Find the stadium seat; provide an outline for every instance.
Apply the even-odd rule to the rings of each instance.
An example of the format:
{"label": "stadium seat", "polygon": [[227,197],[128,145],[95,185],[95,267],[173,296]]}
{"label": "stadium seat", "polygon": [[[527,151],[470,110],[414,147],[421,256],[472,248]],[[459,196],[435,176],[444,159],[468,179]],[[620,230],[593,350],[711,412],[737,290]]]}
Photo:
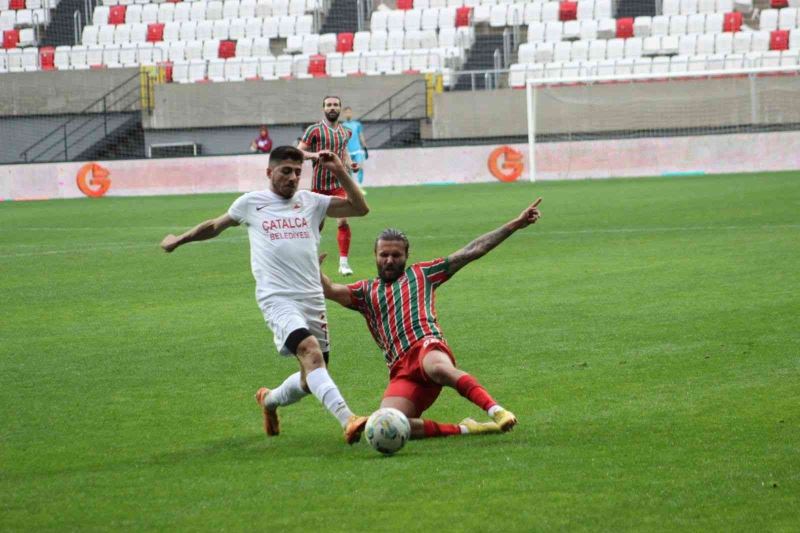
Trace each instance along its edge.
{"label": "stadium seat", "polygon": [[609,18],[606,18],[598,20],[597,37],[603,39],[610,39],[616,37],[616,23],[615,19]]}
{"label": "stadium seat", "polygon": [[613,16],[612,11],[612,0],[596,0],[595,3],[594,17],[598,19],[606,18],[610,18]]}
{"label": "stadium seat", "polygon": [[[193,20],[180,23],[179,38],[176,40],[184,41],[188,41],[197,39],[197,28],[199,23]],[[210,37],[213,26],[208,29],[208,34]],[[165,32],[166,30],[166,24],[165,26]],[[167,40],[166,38],[163,40]]]}
{"label": "stadium seat", "polygon": [[114,27],[114,44],[121,45],[130,41],[131,25],[125,24],[121,24]]}
{"label": "stadium seat", "polygon": [[215,59],[219,58],[220,41],[215,39],[211,39],[202,41],[202,59],[206,60]]}
{"label": "stadium seat", "polygon": [[236,41],[228,40],[220,40],[219,44],[217,57],[223,59],[235,57],[236,53]]}
{"label": "stadium seat", "polygon": [[39,56],[39,66],[40,70],[52,70],[55,68],[54,63],[54,58],[55,48],[50,46],[42,47],[38,49]]}
{"label": "stadium seat", "polygon": [[362,31],[360,32],[356,32],[353,39],[353,51],[360,52],[364,51],[368,51],[370,48],[371,33],[366,31]]}
{"label": "stadium seat", "polygon": [[643,50],[643,39],[639,38],[632,37],[624,40],[624,58],[638,58],[642,56]]}
{"label": "stadium seat", "polygon": [[670,70],[670,58],[665,56],[658,56],[652,58],[651,69],[651,74],[657,74],[668,73]]}
{"label": "stadium seat", "polygon": [[643,39],[643,47],[642,54],[645,56],[652,56],[657,55],[661,53],[661,41],[664,37],[652,35]]}
{"label": "stadium seat", "polygon": [[[469,7],[457,7],[456,10],[455,27],[466,27],[471,26],[471,23],[473,8]],[[523,13],[523,21],[526,22],[525,17]]]}
{"label": "stadium seat", "polygon": [[656,16],[651,18],[651,35],[656,36],[663,36],[669,34],[669,17],[665,16]]}
{"label": "stadium seat", "polygon": [[730,54],[725,56],[724,60],[724,64],[723,68],[726,70],[730,70],[741,69],[745,67],[745,54]]}
{"label": "stadium seat", "polygon": [[265,80],[274,80],[278,79],[275,68],[276,64],[276,59],[271,56],[267,57],[263,57],[259,59],[258,71],[259,77]]}
{"label": "stadium seat", "polygon": [[770,6],[777,9],[784,8],[788,7],[788,0],[770,0]]}
{"label": "stadium seat", "polygon": [[291,35],[287,37],[286,42],[284,49],[284,53],[288,54],[301,52],[303,44],[303,36],[299,35]]}
{"label": "stadium seat", "polygon": [[670,35],[668,36],[661,37],[661,43],[660,54],[667,55],[672,55],[677,54],[678,49],[679,45],[679,35]]}
{"label": "stadium seat", "polygon": [[414,4],[413,0],[398,0],[396,4],[396,8],[402,10],[409,10],[414,8],[413,4]]}
{"label": "stadium seat", "polygon": [[258,71],[259,63],[259,59],[254,57],[244,57],[240,59],[240,78],[243,80],[251,80],[258,79],[259,75]]}
{"label": "stadium seat", "polygon": [[663,15],[668,16],[676,15],[680,13],[680,0],[663,0],[662,5],[662,11]]}
{"label": "stadium seat", "polygon": [[272,16],[275,17],[287,16],[289,13],[289,0],[273,0],[272,5]]}
{"label": "stadium seat", "polygon": [[110,68],[118,68],[122,66],[119,60],[120,48],[116,45],[105,45],[102,52],[102,64]]}
{"label": "stadium seat", "polygon": [[142,4],[135,4],[127,7],[125,18],[125,24],[131,24],[140,23],[143,21],[141,19],[143,8]]}
{"label": "stadium seat", "polygon": [[137,46],[131,43],[129,43],[120,47],[119,63],[124,67],[132,67],[138,65],[138,61]]}
{"label": "stadium seat", "polygon": [[531,63],[535,62],[535,53],[536,45],[533,43],[521,43],[518,49],[517,55],[519,63]]}
{"label": "stadium seat", "polygon": [[[416,31],[409,31],[405,33],[404,38],[401,45],[394,48],[390,48],[390,40],[387,40],[387,50],[394,50],[405,49],[412,50],[421,48],[421,43],[423,32],[420,30]],[[389,37],[391,40],[392,34],[390,33]]]}
{"label": "stadium seat", "polygon": [[545,24],[541,22],[534,22],[529,24],[527,32],[527,42],[539,42],[544,41],[545,28]]}
{"label": "stadium seat", "polygon": [[206,74],[207,62],[202,59],[191,59],[189,63],[188,82],[192,83],[202,81],[206,79]]}
{"label": "stadium seat", "polygon": [[75,70],[85,70],[90,68],[90,64],[88,63],[89,51],[89,47],[82,45],[76,45],[71,47],[69,54],[70,69]]}
{"label": "stadium seat", "polygon": [[377,10],[372,13],[370,21],[370,28],[372,32],[380,31],[384,31],[387,29],[387,25],[388,11]]}
{"label": "stadium seat", "polygon": [[279,78],[288,78],[292,76],[293,62],[293,57],[290,55],[284,55],[286,54],[277,56],[275,63],[275,75]]}
{"label": "stadium seat", "polygon": [[755,57],[746,57],[747,66],[752,67],[781,67],[781,58],[782,52],[772,50],[762,54],[750,52],[747,56],[757,56]]}
{"label": "stadium seat", "polygon": [[595,40],[598,36],[598,22],[594,20],[584,20],[580,22],[580,40]]}
{"label": "stadium seat", "polygon": [[688,19],[687,15],[676,15],[670,17],[668,35],[679,35],[686,34]]}
{"label": "stadium seat", "polygon": [[562,21],[577,20],[577,10],[578,6],[577,2],[568,0],[563,0],[559,2],[558,9],[558,20]]}
{"label": "stadium seat", "polygon": [[262,37],[271,38],[277,38],[279,31],[279,19],[277,18],[272,17],[264,19],[262,27]]}
{"label": "stadium seat", "polygon": [[562,40],[563,27],[563,23],[559,22],[549,22],[545,24],[545,41],[554,42]]}
{"label": "stadium seat", "polygon": [[254,38],[252,42],[251,55],[255,57],[263,57],[272,56],[271,52],[270,43],[269,39],[264,37],[258,37]]}
{"label": "stadium seat", "polygon": [[789,30],[773,30],[770,34],[769,45],[769,49],[778,51],[785,50],[789,49]]}
{"label": "stadium seat", "polygon": [[388,33],[384,31],[372,31],[370,38],[370,42],[369,51],[381,51],[386,49],[388,37]]}
{"label": "stadium seat", "polygon": [[348,32],[338,33],[336,40],[336,52],[343,53],[348,52],[353,50],[354,44],[354,34]]}
{"label": "stadium seat", "polygon": [[97,44],[104,45],[113,44],[114,39],[115,27],[110,25],[106,25],[104,26],[100,26],[97,38]]}
{"label": "stadium seat", "polygon": [[344,77],[345,75],[342,69],[343,65],[343,53],[338,52],[334,52],[325,56],[326,66],[326,72],[329,76],[334,77]]}
{"label": "stadium seat", "polygon": [[337,34],[333,33],[328,33],[320,35],[318,48],[319,54],[324,55],[335,52],[337,45]]}
{"label": "stadium seat", "polygon": [[230,20],[228,28],[228,38],[232,40],[237,40],[245,37],[246,33],[246,19],[242,18],[238,18]]}
{"label": "stadium seat", "polygon": [[698,36],[696,34],[680,35],[679,38],[679,44],[678,55],[686,55],[688,56],[695,55],[697,47],[697,40]]}
{"label": "stadium seat", "polygon": [[255,17],[264,18],[272,16],[272,0],[257,0],[255,8]]}
{"label": "stadium seat", "polygon": [[778,29],[789,30],[793,29],[798,27],[798,8],[791,7],[780,10],[779,14]]}
{"label": "stadium seat", "polygon": [[[86,48],[86,60],[85,60],[87,68],[98,68],[102,66],[102,61],[103,45],[87,45]],[[73,69],[76,63],[72,60]]]}
{"label": "stadium seat", "polygon": [[[401,30],[390,30],[387,35],[385,45],[385,49],[390,50],[396,50],[404,48],[404,42],[406,33]],[[407,33],[411,36],[416,36],[417,48],[419,39],[418,36],[420,32],[419,30],[412,30]],[[380,51],[381,50],[376,49],[376,51]]]}
{"label": "stadium seat", "polygon": [[775,9],[766,9],[761,12],[759,20],[759,29],[765,31],[770,31],[774,30],[778,28],[778,18],[779,12]]}
{"label": "stadium seat", "polygon": [[163,3],[159,5],[158,15],[158,19],[157,21],[161,23],[172,22],[174,19],[175,3]]}
{"label": "stadium seat", "polygon": [[702,71],[707,70],[707,58],[712,57],[713,56],[695,56],[688,58],[687,70],[690,72],[698,72]]}
{"label": "stadium seat", "polygon": [[221,82],[225,81],[225,59],[213,58],[207,61],[206,79],[211,82]]}
{"label": "stadium seat", "polygon": [[489,22],[491,15],[491,5],[485,4],[481,4],[473,7],[472,18],[474,24],[487,23]]}
{"label": "stadium seat", "polygon": [[576,19],[581,20],[593,19],[594,15],[594,7],[595,3],[594,0],[578,0],[577,2]]}
{"label": "stadium seat", "polygon": [[719,33],[723,31],[724,17],[724,13],[711,13],[706,15],[705,24],[705,33]]}
{"label": "stadium seat", "polygon": [[206,5],[205,16],[205,20],[213,21],[214,20],[219,20],[223,18],[223,3],[218,0],[210,0]]}
{"label": "stadium seat", "polygon": [[320,34],[308,34],[310,35],[300,36],[302,40],[301,52],[302,54],[311,56],[316,55],[320,53],[319,47],[320,43]]}
{"label": "stadium seat", "polygon": [[606,48],[606,59],[620,59],[624,57],[625,40],[615,38],[608,40]]}
{"label": "stadium seat", "polygon": [[22,53],[22,49],[17,48],[13,48],[6,51],[7,67],[7,72],[23,72]]}
{"label": "stadium seat", "polygon": [[716,0],[699,0],[697,6],[697,13],[701,14],[705,14],[712,13],[716,11]]}
{"label": "stadium seat", "polygon": [[404,26],[404,22],[406,11],[400,10],[392,10],[388,12],[387,21],[387,31],[399,31],[403,30]]}
{"label": "stadium seat", "polygon": [[154,23],[158,22],[159,6],[158,4],[145,4],[139,13],[139,22],[147,24]]}
{"label": "stadium seat", "polygon": [[[296,18],[289,16],[283,16],[279,18],[278,29],[278,36],[285,38],[289,36],[295,34],[295,26]],[[276,65],[276,73],[278,67]]]}
{"label": "stadium seat", "polygon": [[[734,11],[734,0],[716,0],[716,13],[725,13]],[[749,1],[747,0],[741,0],[743,3]],[[752,9],[752,0],[750,0],[750,5]]]}
{"label": "stadium seat", "polygon": [[327,77],[327,70],[326,56],[322,55],[312,55],[309,59],[308,69],[308,73],[314,77]]}
{"label": "stadium seat", "polygon": [[[439,10],[438,19],[438,28],[456,28],[456,7],[444,7]],[[520,14],[520,24],[522,21],[522,17]],[[510,11],[510,5],[509,8]]]}
{"label": "stadium seat", "polygon": [[224,0],[222,4],[222,19],[231,19],[239,17],[239,0]]}
{"label": "stadium seat", "polygon": [[362,69],[362,60],[361,62],[362,53],[355,51],[353,52],[349,52],[344,54],[343,59],[342,70],[345,75],[351,75],[360,73]]}
{"label": "stadium seat", "polygon": [[589,60],[597,61],[606,59],[606,54],[607,40],[594,40],[589,43]]}
{"label": "stadium seat", "polygon": [[124,24],[126,15],[127,6],[121,5],[111,6],[109,10],[108,24],[115,25],[120,24]]}
{"label": "stadium seat", "polygon": [[242,0],[239,5],[238,16],[240,18],[247,18],[256,16],[256,7],[257,5],[256,0]]}
{"label": "stadium seat", "polygon": [[688,71],[688,56],[683,56],[677,55],[670,58],[669,71],[671,73],[679,73]]}
{"label": "stadium seat", "polygon": [[589,57],[589,41],[574,41],[572,44],[570,57],[571,61],[587,61]]}
{"label": "stadium seat", "polygon": [[552,61],[559,62],[565,62],[570,61],[571,53],[572,43],[565,41],[561,41],[556,43],[553,49]]}
{"label": "stadium seat", "polygon": [[634,18],[620,18],[616,20],[616,38],[628,38],[634,35]]}
{"label": "stadium seat", "polygon": [[38,49],[34,47],[32,48],[28,48],[22,49],[21,62],[22,71],[27,72],[33,72],[39,70],[39,66],[38,64],[39,58]]}
{"label": "stadium seat", "polygon": [[147,33],[146,40],[149,42],[156,42],[164,40],[164,34],[165,24],[161,23],[152,23],[147,25]]}
{"label": "stadium seat", "polygon": [[230,19],[221,19],[213,21],[212,28],[212,38],[222,40],[230,38]]}
{"label": "stadium seat", "polygon": [[554,56],[555,43],[551,42],[540,42],[536,43],[535,58],[535,63],[546,63],[552,61]]}
{"label": "stadium seat", "polygon": [[736,12],[726,13],[724,16],[723,27],[723,31],[728,32],[736,32],[740,31],[742,24],[743,17],[742,13]]}
{"label": "stadium seat", "polygon": [[420,31],[420,48],[426,48],[430,49],[438,47],[438,41],[437,32],[432,30]]}
{"label": "stadium seat", "polygon": [[697,13],[698,9],[698,0],[680,0],[680,14],[688,16],[689,15]]}
{"label": "stadium seat", "polygon": [[262,19],[254,17],[249,18],[245,19],[245,30],[244,37],[249,38],[262,37],[262,29],[263,23]]}
{"label": "stadium seat", "polygon": [[207,4],[204,2],[192,2],[190,10],[190,20],[197,21],[205,20],[206,16],[206,12]]}
{"label": "stadium seat", "polygon": [[795,66],[800,64],[800,49],[789,49],[781,52],[781,66]]}
{"label": "stadium seat", "polygon": [[139,43],[147,41],[148,26],[144,24],[139,23],[137,24],[133,24],[130,29],[129,42],[134,43]]}
{"label": "stadium seat", "polygon": [[[737,52],[746,52],[750,50],[745,49],[741,50],[734,49],[734,34],[738,38],[738,34],[725,33],[715,34],[714,54],[727,54]],[[698,43],[698,54],[705,54],[707,50],[701,50],[699,46],[699,40]]]}
{"label": "stadium seat", "polygon": [[182,60],[173,62],[172,67],[173,65],[172,81],[175,83],[189,83],[189,62],[184,60]]}
{"label": "stadium seat", "polygon": [[188,2],[181,2],[175,5],[175,9],[173,15],[173,22],[182,22],[187,21],[191,19],[191,8],[194,3]]}
{"label": "stadium seat", "polygon": [[687,34],[699,34],[705,32],[706,18],[705,14],[693,14],[688,16],[687,25]]}
{"label": "stadium seat", "polygon": [[24,0],[9,0],[8,5],[8,9],[15,10],[21,10],[26,9],[26,1]]}
{"label": "stadium seat", "polygon": [[53,65],[55,69],[62,70],[66,70],[70,69],[72,56],[72,47],[64,45],[55,48],[53,58]]}
{"label": "stadium seat", "polygon": [[770,42],[770,32],[762,31],[757,31],[752,33],[751,51],[758,52],[765,52],[769,50]]}
{"label": "stadium seat", "polygon": [[[437,29],[438,25],[438,16],[439,8],[429,8],[422,11],[421,25],[421,29]],[[505,23],[505,6],[503,6],[503,15],[502,13],[503,26]],[[494,7],[498,6],[492,6],[492,12],[494,12]],[[492,14],[492,18],[496,15]]]}
{"label": "stadium seat", "polygon": [[83,28],[81,39],[81,43],[85,45],[97,44],[97,42],[99,27],[97,26],[88,25]]}
{"label": "stadium seat", "polygon": [[651,17],[647,16],[639,16],[634,19],[633,28],[633,34],[638,37],[642,37],[642,38],[650,36],[651,33],[652,21]]}

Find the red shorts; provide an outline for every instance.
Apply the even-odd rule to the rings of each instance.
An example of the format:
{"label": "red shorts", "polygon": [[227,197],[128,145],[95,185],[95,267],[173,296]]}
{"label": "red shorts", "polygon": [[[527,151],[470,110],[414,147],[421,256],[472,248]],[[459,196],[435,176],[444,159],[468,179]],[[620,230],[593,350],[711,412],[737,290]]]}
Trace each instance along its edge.
{"label": "red shorts", "polygon": [[403,397],[414,403],[416,410],[414,417],[418,417],[434,403],[442,390],[442,386],[433,382],[425,373],[423,369],[423,360],[428,353],[434,350],[441,351],[448,355],[455,366],[455,360],[450,349],[444,341],[433,337],[426,337],[418,341],[395,363],[390,372],[390,381],[382,397]]}
{"label": "red shorts", "polygon": [[334,189],[324,190],[320,190],[312,189],[312,192],[323,195],[336,197],[343,198],[347,198],[347,193],[343,188],[339,187]]}

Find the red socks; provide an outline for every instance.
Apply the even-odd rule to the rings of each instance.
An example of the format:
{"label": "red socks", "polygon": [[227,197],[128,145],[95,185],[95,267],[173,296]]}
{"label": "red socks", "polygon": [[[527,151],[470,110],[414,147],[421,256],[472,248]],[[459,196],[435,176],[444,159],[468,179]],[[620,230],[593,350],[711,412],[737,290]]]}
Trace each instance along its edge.
{"label": "red socks", "polygon": [[349,224],[344,224],[338,227],[337,239],[340,255],[340,257],[348,257],[349,253],[350,244],[351,238],[351,232]]}
{"label": "red socks", "polygon": [[461,431],[459,425],[455,424],[450,424],[438,423],[434,421],[423,419],[423,423],[424,433],[426,438],[435,437],[444,437],[454,435],[460,435]]}
{"label": "red socks", "polygon": [[480,383],[472,376],[468,374],[461,377],[456,384],[456,389],[460,394],[485,411],[486,411],[497,403]]}

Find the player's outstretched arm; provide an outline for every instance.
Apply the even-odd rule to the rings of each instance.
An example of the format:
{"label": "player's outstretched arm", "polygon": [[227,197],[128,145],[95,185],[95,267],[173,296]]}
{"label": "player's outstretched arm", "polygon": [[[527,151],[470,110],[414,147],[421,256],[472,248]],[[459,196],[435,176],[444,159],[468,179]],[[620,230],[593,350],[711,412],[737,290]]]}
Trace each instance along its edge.
{"label": "player's outstretched arm", "polygon": [[184,244],[195,241],[207,240],[215,237],[230,227],[240,225],[226,213],[216,218],[207,220],[178,236],[171,234],[167,235],[162,241],[160,245],[163,250],[169,253]]}
{"label": "player's outstretched arm", "polygon": [[[354,306],[351,296],[350,291],[347,286],[341,284],[333,283],[329,277],[320,270],[320,276],[325,298],[334,301],[347,308],[353,308]],[[322,254],[319,259],[321,265],[327,254]]]}
{"label": "player's outstretched arm", "polygon": [[351,176],[341,159],[334,153],[330,151],[321,151],[318,155],[325,168],[334,173],[340,184],[347,194],[347,198],[332,197],[326,213],[328,217],[353,217],[364,216],[370,211],[363,194]]}
{"label": "player's outstretched arm", "polygon": [[448,257],[448,273],[452,275],[471,262],[481,257],[493,249],[516,231],[535,223],[542,216],[538,208],[542,199],[538,197],[535,202],[528,207],[517,217],[498,228],[477,238],[464,247]]}

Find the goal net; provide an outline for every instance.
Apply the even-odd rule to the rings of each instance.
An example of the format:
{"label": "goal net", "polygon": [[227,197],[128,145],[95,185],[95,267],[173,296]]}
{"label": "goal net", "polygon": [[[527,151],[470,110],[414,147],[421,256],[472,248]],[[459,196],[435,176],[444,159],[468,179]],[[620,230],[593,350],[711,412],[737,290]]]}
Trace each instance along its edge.
{"label": "goal net", "polygon": [[795,158],[800,128],[800,68],[792,67],[766,70],[758,69],[735,71],[666,73],[655,79],[650,75],[639,75],[527,80],[527,113],[529,149],[529,176],[531,180],[738,172],[754,171],[769,168],[769,158]]}

